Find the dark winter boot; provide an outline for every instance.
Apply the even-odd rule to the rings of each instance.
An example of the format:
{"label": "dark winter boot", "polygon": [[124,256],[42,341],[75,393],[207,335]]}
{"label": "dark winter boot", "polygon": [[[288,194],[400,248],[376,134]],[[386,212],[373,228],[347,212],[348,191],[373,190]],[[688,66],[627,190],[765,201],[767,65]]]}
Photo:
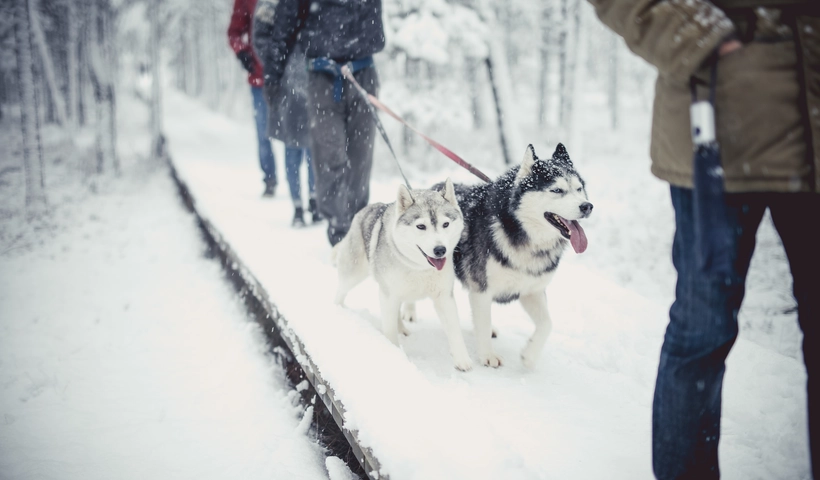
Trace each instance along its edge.
{"label": "dark winter boot", "polygon": [[347,232],[346,231],[342,231],[332,226],[328,226],[327,234],[329,242],[330,242],[331,246],[334,246],[340,242],[345,236]]}
{"label": "dark winter boot", "polygon": [[303,216],[303,207],[295,207],[295,211],[294,216],[292,223],[292,227],[297,228],[305,227],[305,222]]}
{"label": "dark winter boot", "polygon": [[275,194],[276,187],[277,185],[275,181],[270,180],[266,180],[265,183],[265,189],[262,195],[264,197],[273,197]]}
{"label": "dark winter boot", "polygon": [[312,213],[312,222],[317,223],[323,220],[322,216],[319,212],[314,197],[309,200],[308,212]]}

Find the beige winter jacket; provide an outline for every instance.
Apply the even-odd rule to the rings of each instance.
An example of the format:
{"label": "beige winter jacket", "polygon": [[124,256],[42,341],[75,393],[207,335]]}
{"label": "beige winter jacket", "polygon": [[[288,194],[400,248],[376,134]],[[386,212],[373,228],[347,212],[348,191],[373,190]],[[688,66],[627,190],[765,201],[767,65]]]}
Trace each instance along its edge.
{"label": "beige winter jacket", "polygon": [[[624,38],[629,48],[658,69],[655,96],[651,144],[652,171],[657,177],[681,187],[692,187],[692,148],[689,119],[690,92],[688,79],[693,75],[705,81],[709,78],[708,58],[729,35],[736,35],[744,47],[718,59],[716,102],[717,139],[720,144],[727,191],[820,192],[820,0],[811,0],[800,5],[748,8],[719,8],[715,5],[739,0],[589,0],[604,23]],[[785,3],[798,0],[760,0],[760,4]],[[705,96],[706,88],[699,90]]]}

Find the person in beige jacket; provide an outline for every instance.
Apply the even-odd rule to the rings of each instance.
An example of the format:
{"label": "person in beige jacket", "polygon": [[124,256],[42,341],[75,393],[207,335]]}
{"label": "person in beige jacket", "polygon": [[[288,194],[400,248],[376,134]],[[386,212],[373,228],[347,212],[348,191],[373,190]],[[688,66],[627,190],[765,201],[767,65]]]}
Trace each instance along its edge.
{"label": "person in beige jacket", "polygon": [[[623,38],[629,48],[658,69],[651,136],[652,173],[669,182],[676,219],[673,259],[678,275],[676,294],[662,348],[653,406],[653,470],[658,479],[719,478],[718,447],[720,432],[721,396],[725,360],[738,334],[737,316],[745,291],[745,280],[755,243],[755,233],[768,207],[790,262],[799,323],[803,332],[803,354],[808,377],[808,429],[812,466],[817,465],[820,429],[818,370],[820,323],[820,0],[590,0],[602,21]],[[714,87],[716,138],[720,146],[723,183],[722,205],[728,229],[731,272],[723,275],[699,269],[693,198],[693,145],[690,129],[690,79],[709,86],[713,65],[717,73]]]}

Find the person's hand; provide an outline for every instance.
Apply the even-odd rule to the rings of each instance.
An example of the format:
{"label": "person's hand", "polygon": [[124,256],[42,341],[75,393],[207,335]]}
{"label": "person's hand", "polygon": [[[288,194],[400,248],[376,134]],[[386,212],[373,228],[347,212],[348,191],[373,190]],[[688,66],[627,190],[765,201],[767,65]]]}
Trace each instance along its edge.
{"label": "person's hand", "polygon": [[253,73],[255,69],[256,65],[256,61],[253,54],[250,50],[243,50],[237,53],[237,58],[241,61],[242,65],[249,73]]}
{"label": "person's hand", "polygon": [[735,39],[731,39],[733,40],[728,40],[722,43],[718,49],[718,56],[722,57],[739,49],[743,47],[743,44],[739,41]]}

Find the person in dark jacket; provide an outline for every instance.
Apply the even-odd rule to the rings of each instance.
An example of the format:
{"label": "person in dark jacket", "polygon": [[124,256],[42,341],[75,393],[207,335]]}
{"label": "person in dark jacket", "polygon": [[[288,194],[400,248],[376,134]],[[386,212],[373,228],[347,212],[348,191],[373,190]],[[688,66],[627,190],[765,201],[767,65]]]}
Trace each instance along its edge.
{"label": "person in dark jacket", "polygon": [[377,94],[378,79],[371,56],[384,48],[385,40],[382,22],[381,0],[360,0],[348,2],[325,0],[260,0],[256,13],[256,43],[267,45],[263,53],[259,51],[264,71],[264,83],[270,99],[278,97],[287,64],[299,37],[304,44],[308,70],[308,113],[311,150],[316,178],[316,199],[319,212],[328,219],[327,235],[332,246],[338,243],[349,229],[353,216],[369,202],[369,185],[373,153],[375,126],[367,105],[352,85],[347,84],[341,75],[341,65],[349,65],[359,83],[371,94]]}
{"label": "person in dark jacket", "polygon": [[[307,161],[309,197],[308,212],[312,214],[312,223],[319,222],[322,218],[317,208],[315,197],[315,185],[309,143],[307,103],[307,74],[303,47],[298,42],[287,62],[282,82],[283,87],[274,91],[266,90],[266,99],[268,106],[268,137],[284,142],[285,148],[285,163],[286,175],[294,207],[293,227],[305,226],[301,189],[300,170],[303,160]],[[265,52],[268,47],[264,36],[253,35],[255,52]],[[254,19],[254,31],[264,31],[267,25]],[[267,94],[277,94],[275,98],[268,97]]]}
{"label": "person in dark jacket", "polygon": [[274,196],[277,183],[277,178],[275,168],[275,159],[270,140],[267,134],[267,106],[264,99],[263,82],[263,72],[261,63],[255,54],[250,42],[252,31],[252,16],[256,6],[257,0],[235,0],[228,32],[229,43],[242,65],[248,72],[248,81],[250,85],[253,100],[254,114],[257,131],[258,148],[260,165],[263,171],[265,188],[262,196]]}

